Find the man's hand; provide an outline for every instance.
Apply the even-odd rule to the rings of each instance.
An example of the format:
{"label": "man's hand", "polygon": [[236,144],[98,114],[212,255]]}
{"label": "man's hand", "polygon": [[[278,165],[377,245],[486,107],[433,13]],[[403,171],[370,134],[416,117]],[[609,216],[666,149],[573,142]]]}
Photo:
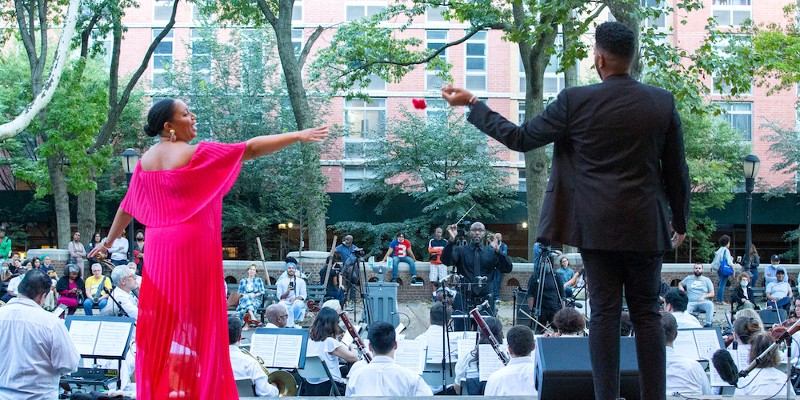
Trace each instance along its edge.
{"label": "man's hand", "polygon": [[488,234],[488,242],[491,247],[496,251],[499,251],[499,242],[500,241],[496,240],[495,236],[490,234],[489,236]]}
{"label": "man's hand", "polygon": [[450,241],[454,241],[456,239],[457,233],[457,224],[452,224],[447,227],[447,231],[450,237]]}
{"label": "man's hand", "polygon": [[441,91],[442,97],[447,101],[450,106],[465,106],[470,105],[470,101],[473,97],[472,93],[464,89],[459,88],[455,88],[451,85],[446,85],[448,86],[443,87]]}
{"label": "man's hand", "polygon": [[686,237],[686,233],[680,234],[675,231],[671,224],[670,225],[670,229],[672,232],[671,245],[673,249],[674,249],[680,246],[685,239]]}

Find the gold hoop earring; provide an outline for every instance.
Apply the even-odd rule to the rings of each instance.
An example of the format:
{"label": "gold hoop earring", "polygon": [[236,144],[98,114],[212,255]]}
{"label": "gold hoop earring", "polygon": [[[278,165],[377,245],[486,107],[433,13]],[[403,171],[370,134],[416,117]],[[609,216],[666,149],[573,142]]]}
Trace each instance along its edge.
{"label": "gold hoop earring", "polygon": [[176,130],[170,129],[170,140],[171,142],[175,142],[177,139],[175,131]]}

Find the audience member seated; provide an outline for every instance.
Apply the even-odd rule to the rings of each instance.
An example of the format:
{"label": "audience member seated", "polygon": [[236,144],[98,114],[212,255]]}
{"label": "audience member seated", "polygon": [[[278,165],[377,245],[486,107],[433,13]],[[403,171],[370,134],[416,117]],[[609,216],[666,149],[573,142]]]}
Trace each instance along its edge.
{"label": "audience member seated", "polygon": [[629,312],[622,312],[620,321],[621,329],[621,337],[627,337],[634,336],[633,325],[630,316]]}
{"label": "audience member seated", "polygon": [[702,263],[695,263],[694,268],[694,274],[686,277],[679,284],[679,288],[687,294],[688,298],[687,312],[692,313],[701,311],[705,313],[706,319],[703,326],[711,327],[714,309],[714,303],[709,299],[715,296],[713,284],[709,278],[703,276],[703,267]]}
{"label": "audience member seated", "polygon": [[556,332],[558,336],[584,336],[585,332],[584,331],[586,327],[586,320],[583,314],[582,314],[572,307],[567,307],[558,311],[555,316],[553,322]]}
{"label": "audience member seated", "polygon": [[535,364],[531,354],[535,347],[533,331],[526,326],[518,325],[513,327],[508,331],[507,338],[508,347],[511,358],[507,365],[491,374],[486,384],[485,391],[485,396],[530,396],[538,394],[534,378]]}
{"label": "audience member seated", "polygon": [[247,270],[247,277],[241,280],[238,285],[239,303],[236,310],[240,318],[246,322],[245,331],[251,327],[256,327],[261,325],[257,318],[255,317],[255,313],[262,304],[264,295],[266,290],[262,279],[256,276],[258,271],[256,264],[251,264]]}
{"label": "audience member seated", "polygon": [[372,361],[360,368],[351,370],[346,389],[346,396],[385,396],[406,397],[433,396],[432,390],[419,375],[395,362],[394,355],[397,348],[395,329],[391,324],[379,320],[370,326],[368,335],[370,351],[374,354]]}
{"label": "audience member seated", "polygon": [[42,304],[51,287],[50,278],[43,272],[35,270],[26,273],[26,278],[19,284],[19,294],[6,305],[0,308],[0,331],[3,335],[0,344],[0,399],[57,399],[59,379],[62,375],[76,370],[80,359],[80,355],[73,344],[65,325],[54,315],[42,309]]}
{"label": "audience member seated", "polygon": [[67,306],[68,314],[70,315],[74,314],[77,308],[80,303],[79,298],[83,298],[83,291],[85,287],[84,281],[79,276],[80,270],[75,264],[68,264],[64,269],[64,274],[58,281],[56,285],[56,290],[60,296],[57,301],[57,304],[62,304]]}
{"label": "audience member seated", "polygon": [[[18,275],[18,271],[21,265],[22,265],[22,261],[18,258],[12,258],[9,263],[7,268],[3,268],[2,282],[7,282],[9,281]],[[16,256],[16,253],[13,254]]]}
{"label": "audience member seated", "polygon": [[[778,346],[770,351],[764,360],[756,365],[756,368],[749,373],[746,377],[739,378],[735,392],[735,396],[774,396],[780,398],[784,398],[786,391],[786,387],[787,377],[785,372],[777,368],[781,359]],[[750,344],[749,361],[752,362],[768,348],[774,341],[771,335],[765,332],[760,332],[754,334],[750,339]],[[790,390],[790,398],[795,398],[794,390]]]}
{"label": "audience member seated", "polygon": [[674,288],[669,290],[665,296],[665,305],[664,310],[671,313],[675,317],[679,329],[696,328],[701,328],[703,327],[697,319],[692,315],[687,313],[688,297],[684,292],[676,288]]}
{"label": "audience member seated", "polygon": [[[338,300],[340,304],[345,302],[345,292],[343,288],[343,282],[341,282],[342,277],[340,276],[335,264],[332,263],[330,255],[319,272],[320,279],[319,284],[321,285],[325,285],[326,289],[325,297]],[[333,266],[331,272],[328,274],[328,265],[330,262]],[[343,248],[340,254],[344,254],[347,250]],[[340,244],[337,248],[338,251],[344,244]],[[348,236],[345,238],[349,237],[352,244],[352,236]],[[327,283],[323,282],[327,276]],[[350,263],[356,263],[352,259]]]}
{"label": "audience member seated", "polygon": [[138,316],[138,298],[132,295],[131,291],[137,288],[136,283],[135,274],[125,265],[118,265],[112,271],[111,278],[113,283],[116,287],[111,292],[109,301],[107,303],[106,307],[101,310],[101,315],[120,316],[126,316],[136,319]]}
{"label": "audience member seated", "polygon": [[305,280],[298,276],[296,259],[292,257],[287,257],[286,262],[286,276],[281,278],[276,284],[276,291],[282,304],[286,306],[289,315],[287,323],[287,327],[295,327],[296,321],[301,324],[305,317],[306,307],[305,301],[307,297],[307,290]]}
{"label": "audience member seated", "polygon": [[[476,346],[467,356],[458,358],[455,368],[454,390],[457,395],[464,391],[469,395],[483,395],[486,383],[479,380],[479,353],[478,346]],[[484,319],[491,332],[500,344],[504,341],[501,321],[496,318],[486,316]],[[478,334],[478,345],[483,344],[490,344],[490,340],[479,329]]]}
{"label": "audience member seated", "polygon": [[[345,392],[346,384],[339,367],[339,360],[352,364],[358,361],[358,353],[354,350],[349,348],[337,339],[342,333],[339,323],[340,317],[334,310],[327,308],[322,308],[309,329],[309,337],[306,350],[306,357],[318,356],[328,368],[332,376],[340,394]],[[331,382],[326,378],[314,378],[308,380],[301,388],[300,396],[329,396],[331,388]]]}
{"label": "audience member seated", "polygon": [[267,328],[285,328],[287,323],[288,315],[287,309],[283,304],[279,303],[275,303],[267,307],[265,311],[265,316],[268,322],[266,325]]}
{"label": "audience member seated", "polygon": [[767,309],[773,309],[782,308],[788,312],[790,308],[791,304],[792,289],[788,281],[788,275],[783,267],[780,267],[776,272],[776,282],[770,282],[766,287]]}
{"label": "audience member seated", "polygon": [[98,263],[94,263],[91,267],[92,276],[86,279],[85,284],[85,295],[86,297],[83,303],[84,310],[86,315],[91,316],[93,315],[93,308],[104,309],[108,302],[108,294],[112,288],[111,279],[102,274],[102,266]]}
{"label": "audience member seated", "polygon": [[712,394],[709,380],[702,365],[695,360],[686,357],[677,353],[673,347],[673,345],[678,333],[678,325],[674,316],[670,313],[661,313],[661,324],[664,331],[666,347],[666,392],[667,396],[679,395],[683,397],[692,397]]}
{"label": "audience member seated", "polygon": [[130,262],[126,264],[134,273],[135,279],[137,284],[137,288],[140,288],[142,283],[142,276],[137,273],[139,268],[137,264],[134,262]]}
{"label": "audience member seated", "polygon": [[570,262],[567,256],[562,256],[559,260],[559,267],[555,271],[556,274],[560,275],[562,282],[565,282],[564,287],[564,295],[566,299],[572,296],[573,288],[572,286],[565,284],[570,281],[571,281],[575,273],[575,272],[570,266]]}
{"label": "audience member seated", "polygon": [[18,288],[22,280],[30,269],[33,264],[29,261],[25,261],[17,270],[18,275],[10,279],[7,289],[7,293],[3,297],[1,300],[5,303],[7,303],[13,298],[18,296]]}
{"label": "audience member seated", "polygon": [[429,312],[429,317],[430,325],[427,330],[414,339],[421,342],[427,346],[427,360],[434,362],[441,362],[444,352],[442,347],[443,343],[443,323],[450,320],[450,312],[447,306],[443,303],[437,301],[431,308]]}
{"label": "audience member seated", "polygon": [[41,260],[41,264],[38,268],[44,272],[50,277],[53,282],[56,282],[59,278],[52,264],[52,259],[48,255],[44,255]]}
{"label": "audience member seated", "polygon": [[776,273],[777,275],[777,270],[783,268],[780,264],[780,256],[774,253],[771,257],[771,263],[765,267],[764,275],[765,281],[765,286],[770,285],[768,284],[777,281]]}
{"label": "audience member seated", "polygon": [[751,275],[747,272],[743,272],[739,274],[738,280],[739,284],[737,286],[732,292],[731,297],[731,301],[736,312],[737,312],[743,309],[758,309],[760,308],[756,305],[752,289],[749,284],[751,280]]}
{"label": "audience member seated", "polygon": [[272,385],[268,381],[268,376],[264,371],[259,362],[256,358],[238,347],[241,340],[243,322],[235,315],[228,315],[229,344],[229,350],[232,369],[235,380],[249,379],[253,382],[256,396],[261,397],[277,397],[279,394],[277,387]]}

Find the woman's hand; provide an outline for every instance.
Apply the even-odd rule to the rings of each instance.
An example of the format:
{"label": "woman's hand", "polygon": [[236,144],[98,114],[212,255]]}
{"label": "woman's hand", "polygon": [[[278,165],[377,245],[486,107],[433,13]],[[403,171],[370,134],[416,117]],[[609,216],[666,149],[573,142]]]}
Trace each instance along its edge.
{"label": "woman's hand", "polygon": [[95,246],[90,252],[87,256],[87,258],[95,258],[98,254],[103,253],[104,253],[108,250],[105,246],[103,242],[98,242]]}
{"label": "woman's hand", "polygon": [[297,133],[298,140],[305,143],[308,142],[322,142],[328,137],[329,131],[328,126],[319,126],[321,127],[316,127],[299,131]]}

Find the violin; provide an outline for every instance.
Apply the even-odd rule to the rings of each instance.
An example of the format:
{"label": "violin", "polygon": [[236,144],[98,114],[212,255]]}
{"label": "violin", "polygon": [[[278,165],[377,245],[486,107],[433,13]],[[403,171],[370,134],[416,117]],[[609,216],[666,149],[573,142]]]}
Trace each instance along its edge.
{"label": "violin", "polygon": [[790,337],[800,329],[800,324],[797,323],[800,321],[797,317],[792,317],[780,324],[775,324],[770,328],[769,332],[775,342],[786,339]]}

